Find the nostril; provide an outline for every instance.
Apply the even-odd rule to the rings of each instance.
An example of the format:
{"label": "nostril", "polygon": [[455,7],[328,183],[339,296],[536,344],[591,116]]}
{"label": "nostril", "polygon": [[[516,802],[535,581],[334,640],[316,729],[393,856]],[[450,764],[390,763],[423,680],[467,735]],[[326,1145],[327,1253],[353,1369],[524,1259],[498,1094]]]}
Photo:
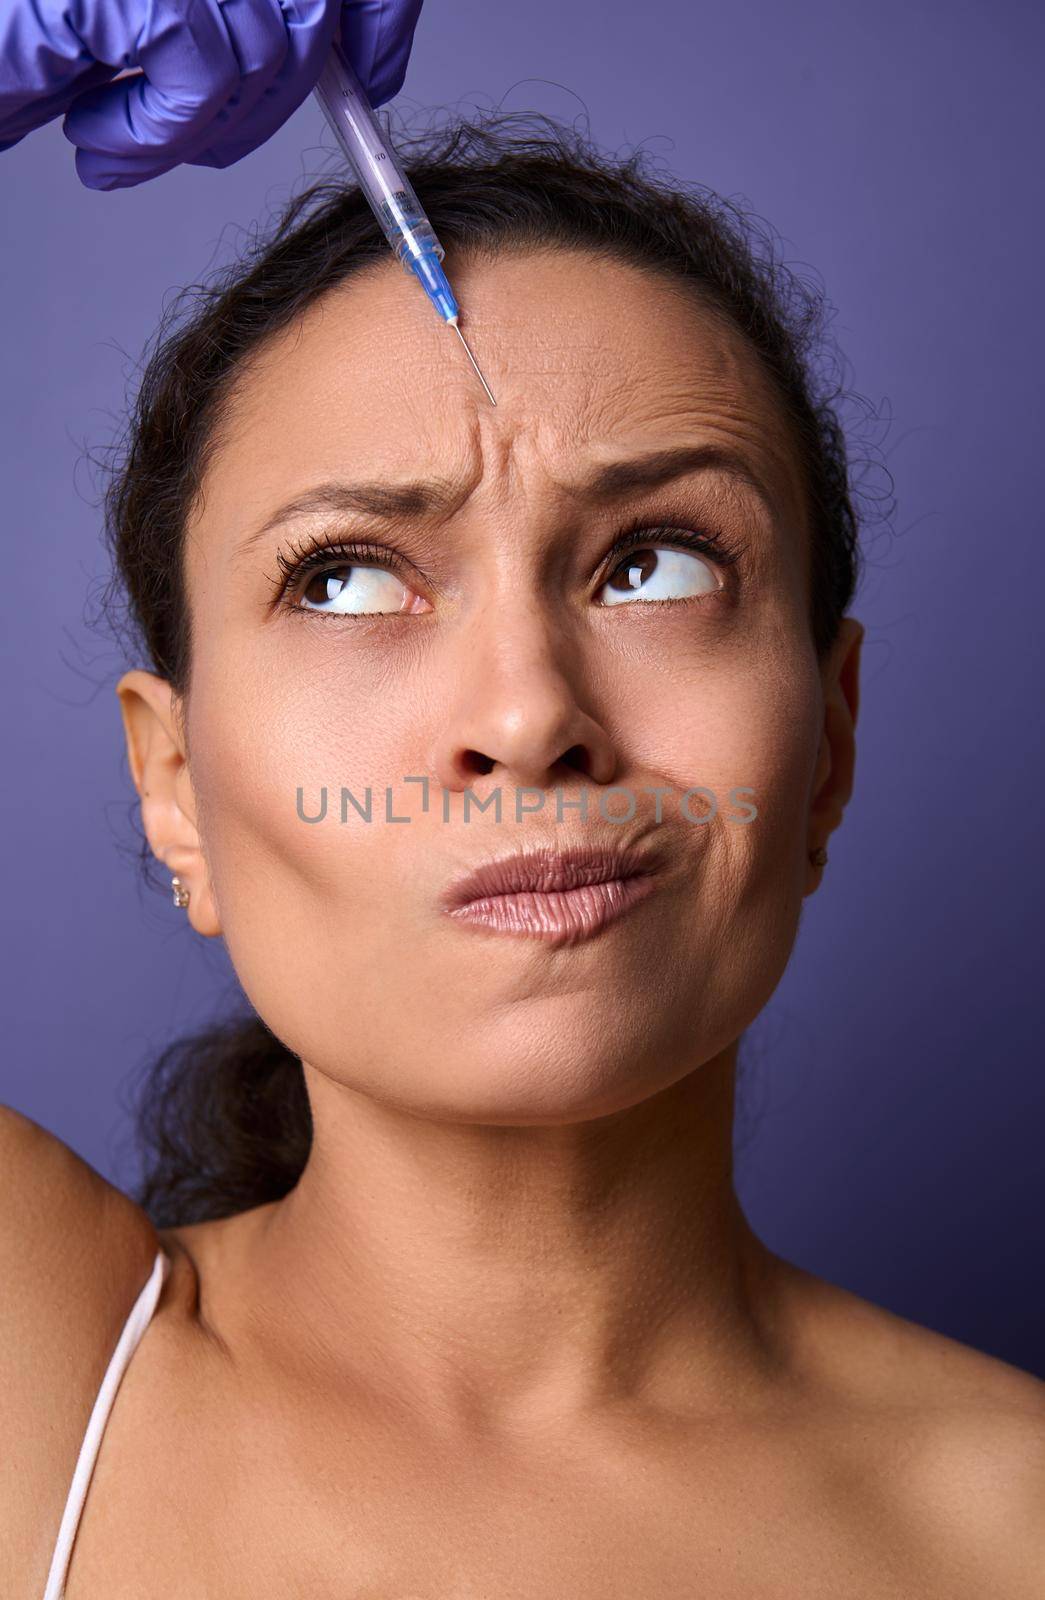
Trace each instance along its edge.
{"label": "nostril", "polygon": [[461,764],[467,774],[471,776],[485,776],[491,771],[495,763],[493,759],[475,751],[467,751],[463,754]]}
{"label": "nostril", "polygon": [[591,760],[590,755],[585,746],[579,744],[570,748],[561,758],[562,762],[580,772],[586,776],[590,776],[591,766]]}

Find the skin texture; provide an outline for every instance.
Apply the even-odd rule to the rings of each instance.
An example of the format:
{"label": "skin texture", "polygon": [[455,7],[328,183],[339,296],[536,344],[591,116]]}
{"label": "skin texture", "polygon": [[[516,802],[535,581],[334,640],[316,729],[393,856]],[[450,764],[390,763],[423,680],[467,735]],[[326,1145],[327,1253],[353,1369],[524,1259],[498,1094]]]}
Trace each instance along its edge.
{"label": "skin texture", "polygon": [[[542,1600],[546,1596],[963,1596],[1035,1594],[1045,1482],[1045,1388],[1027,1375],[903,1321],[780,1260],[751,1233],[732,1191],[731,1142],[736,1042],[777,987],[820,872],[807,858],[840,825],[853,782],[861,624],[846,618],[833,654],[818,665],[808,629],[808,525],[787,421],[743,337],[671,284],[625,266],[548,252],[448,264],[497,407],[490,407],[461,352],[399,268],[383,264],[325,298],[241,375],[185,546],[195,654],[186,704],[156,675],[135,669],[118,685],[130,760],[152,849],[189,889],[192,927],[225,940],[247,996],[304,1063],[316,1135],[303,1180],[284,1202],[163,1236],[175,1269],[110,1420],[72,1566],[68,1597],[337,1595],[342,1600]],[[660,853],[659,890],[587,942],[554,945],[463,929],[438,910],[447,883],[480,862],[544,844],[637,842]],[[368,538],[401,557],[400,575],[366,573],[383,612],[349,617],[277,608],[277,551],[322,529],[325,538]],[[605,604],[609,546],[631,521],[715,532],[743,550],[729,569],[681,552],[673,601]],[[441,507],[398,520],[312,514],[252,538],[279,505],[330,480],[441,483]],[[597,499],[577,487],[594,468],[672,445],[732,449],[765,495],[720,468]],[[386,783],[408,824],[337,822],[340,784],[382,806]],[[140,1284],[148,1223],[119,1213],[105,1238],[126,1251],[128,1303]],[[513,817],[515,787],[555,788],[590,808]],[[723,802],[710,824],[688,823],[670,795],[700,783]],[[599,816],[598,794],[616,783],[638,795],[636,818],[616,827]],[[79,1437],[73,1427],[54,1463],[55,1527]],[[753,788],[758,819],[738,826],[724,801],[735,784]],[[482,798],[501,786],[506,816],[461,813],[465,788]],[[309,811],[326,783],[334,814],[310,826],[295,811],[299,785]],[[405,774],[430,776],[429,812]],[[660,825],[645,787],[668,789]]]}

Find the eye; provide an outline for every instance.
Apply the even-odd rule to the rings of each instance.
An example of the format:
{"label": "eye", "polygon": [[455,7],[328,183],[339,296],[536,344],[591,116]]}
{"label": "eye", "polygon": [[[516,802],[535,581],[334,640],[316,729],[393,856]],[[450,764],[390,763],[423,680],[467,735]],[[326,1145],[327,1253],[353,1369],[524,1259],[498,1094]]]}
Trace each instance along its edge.
{"label": "eye", "polygon": [[395,570],[391,553],[378,546],[340,542],[292,551],[289,556],[279,551],[277,560],[282,576],[282,603],[294,612],[310,611],[328,615],[365,615],[411,613],[427,608],[427,604]]}
{"label": "eye", "polygon": [[[605,605],[618,605],[635,601],[685,600],[718,592],[723,586],[712,567],[712,561],[729,566],[736,555],[711,536],[686,529],[645,529],[626,536],[629,546],[602,587]],[[658,535],[665,540],[666,544],[654,543]],[[688,549],[671,548],[679,544],[688,545]]]}
{"label": "eye", "polygon": [[416,598],[396,575],[386,570],[344,564],[314,572],[305,582],[297,599],[302,609],[338,614],[357,614],[391,613],[410,610]]}

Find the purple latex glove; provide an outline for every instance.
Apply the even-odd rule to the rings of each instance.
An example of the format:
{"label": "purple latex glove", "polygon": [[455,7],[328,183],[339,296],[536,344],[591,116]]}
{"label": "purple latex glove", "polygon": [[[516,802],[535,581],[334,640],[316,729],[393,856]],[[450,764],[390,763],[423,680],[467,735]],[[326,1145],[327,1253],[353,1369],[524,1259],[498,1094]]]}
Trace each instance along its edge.
{"label": "purple latex glove", "polygon": [[[373,104],[381,105],[401,89],[422,0],[0,0],[0,152],[53,118],[64,114],[63,132],[76,147],[76,173],[88,188],[107,190],[134,185],[185,163],[225,168],[268,139],[302,103],[314,87],[336,37],[341,42]],[[142,72],[114,83],[116,75],[130,67]]]}

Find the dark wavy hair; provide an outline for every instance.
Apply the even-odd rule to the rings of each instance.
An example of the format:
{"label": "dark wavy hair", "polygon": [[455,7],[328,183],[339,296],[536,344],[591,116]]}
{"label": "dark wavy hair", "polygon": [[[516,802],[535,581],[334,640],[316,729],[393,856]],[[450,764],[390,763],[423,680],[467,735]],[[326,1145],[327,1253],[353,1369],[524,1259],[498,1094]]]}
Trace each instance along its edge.
{"label": "dark wavy hair", "polygon": [[[702,303],[726,315],[758,353],[790,421],[804,477],[810,531],[809,624],[818,659],[828,651],[857,586],[860,551],[846,441],[836,408],[845,391],[824,371],[840,361],[827,336],[827,300],[778,259],[767,227],[712,191],[664,177],[642,153],[611,157],[598,151],[584,134],[546,118],[493,115],[401,141],[407,169],[440,239],[450,250],[487,256],[534,247],[578,248],[688,284]],[[104,493],[105,536],[113,565],[102,607],[132,659],[145,660],[184,697],[189,689],[192,640],[182,566],[184,532],[230,391],[246,357],[329,290],[387,253],[387,245],[358,189],[339,178],[314,182],[288,204],[266,236],[257,232],[235,263],[176,296],[148,349]],[[219,1218],[280,1198],[296,1184],[308,1155],[313,1130],[301,1063],[248,1005],[240,1014],[172,1043],[146,1071],[134,1106],[144,1174],[134,1195],[160,1228]],[[143,833],[141,865],[152,883],[153,858]]]}

